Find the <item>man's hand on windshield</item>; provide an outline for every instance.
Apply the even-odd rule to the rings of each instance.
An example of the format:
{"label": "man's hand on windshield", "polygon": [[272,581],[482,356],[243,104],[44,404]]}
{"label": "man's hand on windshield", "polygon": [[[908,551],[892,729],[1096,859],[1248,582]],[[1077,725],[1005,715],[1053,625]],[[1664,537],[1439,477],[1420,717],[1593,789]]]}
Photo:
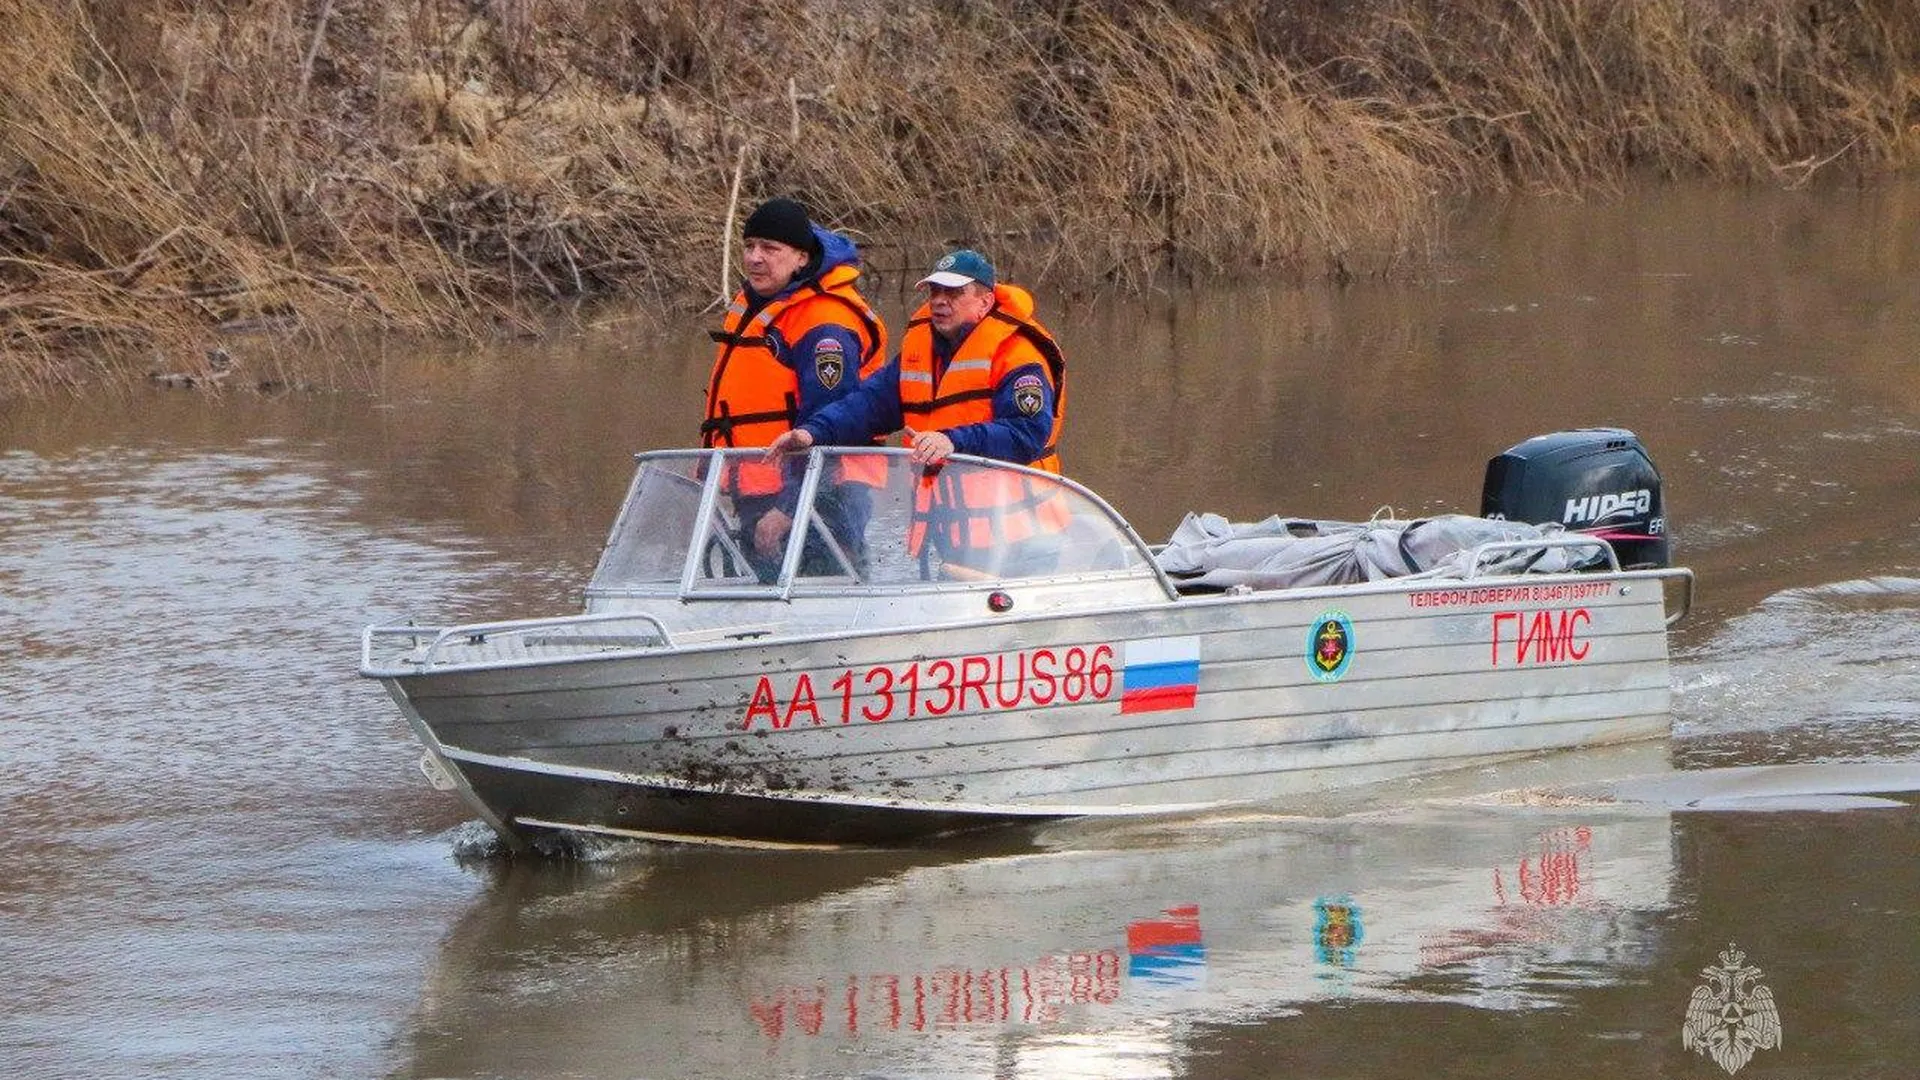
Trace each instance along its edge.
{"label": "man's hand on windshield", "polygon": [[771,463],[784,454],[804,452],[814,444],[814,438],[810,432],[803,428],[793,428],[776,437],[764,452],[762,462]]}
{"label": "man's hand on windshield", "polygon": [[940,465],[954,452],[955,448],[951,438],[939,431],[919,432],[907,426],[904,430],[907,444],[911,449],[911,460],[918,465]]}

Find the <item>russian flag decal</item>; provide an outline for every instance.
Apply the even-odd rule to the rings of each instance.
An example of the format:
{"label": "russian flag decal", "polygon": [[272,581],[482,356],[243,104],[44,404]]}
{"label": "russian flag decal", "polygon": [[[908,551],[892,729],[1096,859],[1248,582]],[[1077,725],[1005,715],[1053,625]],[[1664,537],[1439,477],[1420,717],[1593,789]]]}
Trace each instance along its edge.
{"label": "russian flag decal", "polygon": [[1125,641],[1123,645],[1123,664],[1121,713],[1129,713],[1189,709],[1195,706],[1200,665],[1199,637],[1188,636]]}

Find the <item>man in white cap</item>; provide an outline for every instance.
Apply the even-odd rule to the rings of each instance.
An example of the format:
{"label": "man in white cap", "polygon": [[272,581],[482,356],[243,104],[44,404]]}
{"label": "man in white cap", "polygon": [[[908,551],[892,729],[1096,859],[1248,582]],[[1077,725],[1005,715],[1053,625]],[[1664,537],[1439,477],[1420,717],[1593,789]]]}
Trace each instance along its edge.
{"label": "man in white cap", "polygon": [[1064,413],[1064,359],[1054,338],[1033,317],[1033,298],[1026,289],[998,281],[993,265],[979,251],[964,249],[944,255],[918,284],[929,292],[927,301],[910,318],[897,356],[846,398],[827,406],[773,441],[768,455],[805,450],[814,444],[865,445],[872,437],[904,429],[916,464],[938,465],[954,452],[1007,461],[1059,473],[1057,445]]}

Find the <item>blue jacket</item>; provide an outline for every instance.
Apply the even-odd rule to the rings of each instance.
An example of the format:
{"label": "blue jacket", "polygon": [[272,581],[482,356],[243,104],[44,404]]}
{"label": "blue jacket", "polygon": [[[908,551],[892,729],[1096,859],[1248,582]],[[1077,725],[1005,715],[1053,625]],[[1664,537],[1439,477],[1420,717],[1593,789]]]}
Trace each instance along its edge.
{"label": "blue jacket", "polygon": [[[1052,429],[1054,391],[1048,378],[1040,378],[1046,396],[1039,411],[1024,414],[1015,401],[1013,388],[1024,374],[1043,375],[1040,364],[1012,368],[993,392],[993,420],[944,430],[956,452],[1025,465],[1042,457]],[[819,445],[864,445],[876,436],[887,435],[904,427],[900,389],[900,356],[896,353],[883,368],[861,383],[857,391],[811,414],[802,424]],[[971,327],[966,328],[953,340],[934,334],[936,367],[942,375],[958,342],[964,340]]]}

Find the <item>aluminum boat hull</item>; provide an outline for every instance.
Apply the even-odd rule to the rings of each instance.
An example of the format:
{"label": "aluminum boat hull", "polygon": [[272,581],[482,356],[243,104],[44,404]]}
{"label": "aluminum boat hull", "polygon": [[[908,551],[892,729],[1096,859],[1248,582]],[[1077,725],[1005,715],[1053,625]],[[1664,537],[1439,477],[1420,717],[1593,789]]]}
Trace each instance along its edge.
{"label": "aluminum boat hull", "polygon": [[[672,838],[827,844],[887,842],[1024,818],[1184,811],[1448,768],[1486,758],[1662,736],[1670,727],[1665,603],[1657,574],[1623,573],[1534,580],[1516,589],[1500,586],[1371,587],[1196,598],[1102,613],[769,641],[754,639],[659,652],[545,660],[497,659],[384,679],[441,765],[495,825],[521,832],[559,828]],[[1127,656],[1173,644],[1194,658],[1192,697],[1129,702]],[[1309,634],[1332,618],[1347,628],[1346,656],[1337,678],[1316,667]]]}

